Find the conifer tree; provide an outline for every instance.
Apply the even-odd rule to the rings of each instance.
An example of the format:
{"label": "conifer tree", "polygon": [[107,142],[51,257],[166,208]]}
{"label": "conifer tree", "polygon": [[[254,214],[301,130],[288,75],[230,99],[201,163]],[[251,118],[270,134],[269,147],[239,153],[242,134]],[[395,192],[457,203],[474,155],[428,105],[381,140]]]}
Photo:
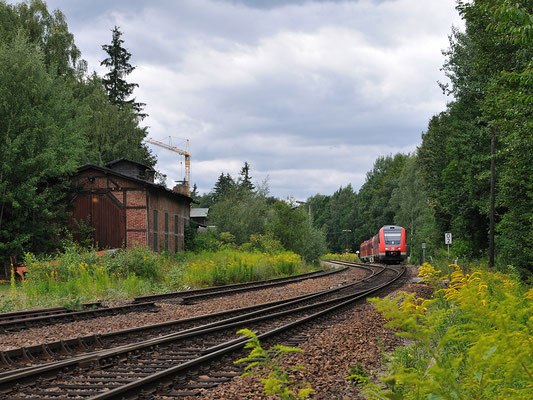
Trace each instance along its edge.
{"label": "conifer tree", "polygon": [[255,188],[251,181],[251,177],[249,175],[249,165],[246,161],[243,166],[240,173],[241,177],[239,183],[240,187],[248,190],[252,192]]}
{"label": "conifer tree", "polygon": [[103,79],[103,83],[108,94],[109,99],[112,103],[122,108],[125,104],[129,104],[137,114],[141,120],[148,115],[141,112],[146,104],[135,102],[135,98],[128,100],[133,91],[139,85],[136,83],[129,83],[124,79],[136,68],[129,63],[131,55],[123,46],[124,41],[121,38],[122,33],[116,25],[112,31],[112,42],[108,45],[102,45],[102,48],[109,56],[100,63],[110,69]]}
{"label": "conifer tree", "polygon": [[229,173],[225,174],[222,172],[214,186],[213,191],[213,199],[215,203],[225,197],[235,186],[235,182]]}

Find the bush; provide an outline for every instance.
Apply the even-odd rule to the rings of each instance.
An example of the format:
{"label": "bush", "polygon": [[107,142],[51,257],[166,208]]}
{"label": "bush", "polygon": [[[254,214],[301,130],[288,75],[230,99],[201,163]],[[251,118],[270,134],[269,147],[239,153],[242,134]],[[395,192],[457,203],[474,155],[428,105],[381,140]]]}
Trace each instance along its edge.
{"label": "bush", "polygon": [[249,243],[246,243],[241,246],[241,250],[251,252],[255,251],[262,253],[275,254],[280,253],[285,251],[284,247],[279,240],[278,241],[270,231],[269,233],[261,235],[251,235]]}
{"label": "bush", "polygon": [[366,389],[367,397],[375,399],[395,398],[402,399],[452,399],[526,399],[533,398],[532,376],[533,364],[533,347],[531,343],[531,316],[533,312],[533,289],[528,290],[511,276],[472,267],[473,272],[469,274],[455,265],[449,287],[443,289],[438,279],[446,275],[426,263],[419,273],[433,285],[436,291],[433,299],[424,299],[405,293],[394,299],[372,299],[376,306],[390,321],[388,325],[397,328],[400,335],[412,339],[413,343],[408,349],[397,349],[388,365],[390,376],[382,380],[388,385],[385,392],[376,385],[368,385]]}

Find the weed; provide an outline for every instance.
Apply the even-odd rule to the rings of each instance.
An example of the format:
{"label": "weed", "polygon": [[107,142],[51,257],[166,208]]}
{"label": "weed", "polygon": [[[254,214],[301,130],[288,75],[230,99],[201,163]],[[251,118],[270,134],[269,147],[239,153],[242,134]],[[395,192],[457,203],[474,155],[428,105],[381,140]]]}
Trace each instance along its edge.
{"label": "weed", "polygon": [[344,379],[352,381],[355,385],[364,385],[368,383],[369,381],[369,376],[368,374],[361,364],[358,362],[356,366],[351,366],[350,369],[350,375]]}
{"label": "weed", "polygon": [[368,398],[377,399],[393,398],[402,399],[533,399],[533,346],[531,340],[531,324],[533,312],[533,289],[528,290],[518,281],[509,275],[473,267],[469,273],[453,264],[449,287],[444,289],[438,280],[447,274],[426,263],[419,273],[437,289],[433,299],[424,299],[405,293],[394,299],[372,299],[378,309],[390,320],[388,325],[398,329],[398,334],[411,339],[414,343],[407,348],[395,350],[388,365],[390,375],[382,380],[387,386],[386,392],[374,384],[369,384],[364,388]]}
{"label": "weed", "polygon": [[263,370],[268,371],[268,378],[262,378],[260,379],[263,384],[263,393],[267,395],[276,395],[285,400],[300,399],[306,399],[314,390],[309,387],[309,383],[296,383],[290,376],[291,372],[302,369],[302,367],[298,366],[285,370],[280,364],[280,357],[291,352],[303,352],[300,348],[290,347],[279,345],[275,345],[267,350],[263,349],[255,333],[247,329],[241,329],[237,333],[248,337],[250,339],[244,347],[252,350],[248,356],[235,361],[235,364],[248,363],[242,376],[254,375],[260,372],[257,367],[262,367]]}

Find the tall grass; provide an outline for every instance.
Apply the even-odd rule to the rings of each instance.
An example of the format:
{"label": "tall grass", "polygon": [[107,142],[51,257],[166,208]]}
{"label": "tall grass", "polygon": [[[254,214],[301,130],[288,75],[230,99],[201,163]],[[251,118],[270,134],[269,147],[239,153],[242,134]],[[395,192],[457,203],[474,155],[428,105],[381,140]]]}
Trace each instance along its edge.
{"label": "tall grass", "polygon": [[39,258],[27,253],[25,260],[27,271],[26,279],[17,284],[13,281],[0,292],[0,313],[16,309],[35,308],[61,305],[74,308],[85,302],[100,300],[107,301],[150,293],[164,292],[244,282],[291,275],[312,269],[303,263],[299,255],[291,252],[282,252],[271,254],[230,249],[211,252],[194,253],[158,254],[145,247],[141,247],[98,255],[95,251],[85,250],[73,245],[67,247],[64,252],[55,257]]}
{"label": "tall grass", "polygon": [[233,250],[224,250],[217,252],[203,252],[190,258],[183,267],[185,282],[191,286],[197,287],[214,286],[265,279],[276,277],[291,275],[303,269],[303,264],[300,256],[294,253],[288,252],[276,254],[269,254],[250,252],[244,252]]}
{"label": "tall grass", "polygon": [[360,263],[361,261],[357,255],[353,253],[349,253],[345,254],[346,253],[339,254],[333,253],[329,253],[324,255],[321,257],[321,260],[334,260],[343,261],[356,262]]}

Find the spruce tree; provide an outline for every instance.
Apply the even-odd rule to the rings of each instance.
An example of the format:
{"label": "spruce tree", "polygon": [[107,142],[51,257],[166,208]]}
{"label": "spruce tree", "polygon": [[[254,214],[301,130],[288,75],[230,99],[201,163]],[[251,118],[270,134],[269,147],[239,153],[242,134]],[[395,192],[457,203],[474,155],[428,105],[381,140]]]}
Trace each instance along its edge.
{"label": "spruce tree", "polygon": [[123,46],[124,41],[121,38],[122,33],[116,25],[112,31],[112,42],[108,45],[102,45],[102,48],[109,56],[100,63],[110,69],[103,79],[103,83],[111,103],[116,105],[120,108],[129,103],[140,119],[148,116],[141,111],[146,107],[144,103],[135,102],[135,98],[127,100],[138,85],[137,83],[129,83],[124,79],[136,68],[129,63],[131,55]]}
{"label": "spruce tree", "polygon": [[251,181],[251,176],[249,176],[249,164],[245,161],[244,165],[241,170],[240,174],[241,176],[239,184],[241,188],[248,189],[246,190],[253,191],[255,188]]}
{"label": "spruce tree", "polygon": [[222,172],[214,186],[213,191],[213,199],[215,203],[219,201],[223,198],[235,188],[235,182],[229,173],[225,174]]}

